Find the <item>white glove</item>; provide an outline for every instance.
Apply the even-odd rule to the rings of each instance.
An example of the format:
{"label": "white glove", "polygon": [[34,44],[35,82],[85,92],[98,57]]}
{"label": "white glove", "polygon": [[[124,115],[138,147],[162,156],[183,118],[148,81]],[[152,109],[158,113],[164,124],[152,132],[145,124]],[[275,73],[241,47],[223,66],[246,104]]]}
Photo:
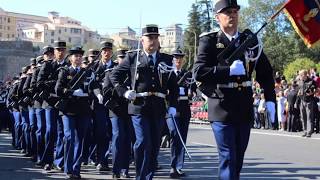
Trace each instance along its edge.
{"label": "white glove", "polygon": [[185,95],[185,88],[183,87],[179,87],[179,95]]}
{"label": "white glove", "polygon": [[97,96],[98,102],[99,104],[103,104],[103,96],[100,94],[95,95]]}
{"label": "white glove", "polygon": [[169,107],[168,111],[168,115],[171,117],[172,115],[174,117],[176,114],[176,108],[172,107]]}
{"label": "white glove", "polygon": [[243,63],[241,60],[236,60],[231,64],[230,69],[230,76],[235,75],[245,75],[245,71]]}
{"label": "white glove", "polygon": [[129,100],[135,100],[136,98],[136,92],[133,90],[128,90],[124,93],[124,97],[128,99]]}
{"label": "white glove", "polygon": [[76,89],[73,93],[72,95],[74,96],[78,96],[79,97],[84,96],[83,90],[81,89]]}
{"label": "white glove", "polygon": [[267,101],[266,104],[266,110],[270,117],[272,123],[276,122],[275,121],[275,103],[271,101]]}

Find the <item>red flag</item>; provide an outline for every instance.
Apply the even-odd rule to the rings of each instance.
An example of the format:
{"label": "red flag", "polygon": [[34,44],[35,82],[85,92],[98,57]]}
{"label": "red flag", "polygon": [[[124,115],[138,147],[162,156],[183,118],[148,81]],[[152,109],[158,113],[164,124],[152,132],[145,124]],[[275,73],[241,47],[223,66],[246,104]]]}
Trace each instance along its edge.
{"label": "red flag", "polygon": [[317,44],[320,44],[320,0],[289,0],[285,5],[285,9],[284,9],[290,20],[293,26],[296,31],[304,41],[305,43],[309,48]]}

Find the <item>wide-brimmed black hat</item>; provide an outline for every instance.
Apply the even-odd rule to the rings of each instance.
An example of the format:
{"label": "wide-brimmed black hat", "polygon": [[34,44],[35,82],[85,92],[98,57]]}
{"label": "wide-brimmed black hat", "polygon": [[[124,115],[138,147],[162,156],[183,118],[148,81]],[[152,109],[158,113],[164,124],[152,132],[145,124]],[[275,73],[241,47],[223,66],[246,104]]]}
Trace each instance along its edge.
{"label": "wide-brimmed black hat", "polygon": [[99,54],[99,50],[93,49],[89,49],[88,52],[88,57],[97,56]]}
{"label": "wide-brimmed black hat", "polygon": [[153,24],[150,24],[146,25],[146,27],[142,28],[142,34],[143,36],[156,35],[160,35],[159,33],[159,29],[157,25]]}
{"label": "wide-brimmed black hat", "polygon": [[128,49],[120,48],[122,49],[117,49],[117,57],[124,58],[126,55],[126,51],[127,53]]}
{"label": "wide-brimmed black hat", "polygon": [[102,41],[100,44],[100,50],[105,49],[112,49],[113,47],[113,43],[110,41]]}
{"label": "wide-brimmed black hat", "polygon": [[65,49],[66,47],[66,42],[64,41],[54,41],[54,48],[59,49]]}
{"label": "wide-brimmed black hat", "polygon": [[26,67],[22,67],[21,72],[25,74],[26,72],[27,74],[27,72],[30,68],[30,66],[24,66]]}
{"label": "wide-brimmed black hat", "polygon": [[42,51],[42,55],[49,53],[53,53],[52,54],[54,53],[54,48],[50,46],[47,46],[43,47]]}
{"label": "wide-brimmed black hat", "polygon": [[36,59],[36,63],[38,64],[43,62],[44,60],[43,56],[38,56]]}
{"label": "wide-brimmed black hat", "polygon": [[82,50],[82,47],[76,46],[77,47],[73,47],[69,50],[69,54],[71,55],[75,54],[79,54],[83,55],[84,54],[84,50]]}
{"label": "wide-brimmed black hat", "polygon": [[241,7],[237,4],[237,0],[217,0],[214,6],[214,9],[216,13],[219,13],[228,8],[235,8],[239,10],[240,8]]}
{"label": "wide-brimmed black hat", "polygon": [[30,61],[30,65],[36,65],[36,58],[31,58]]}
{"label": "wide-brimmed black hat", "polygon": [[179,49],[177,49],[173,51],[172,54],[174,56],[184,57],[185,56],[185,52],[184,54],[183,51]]}

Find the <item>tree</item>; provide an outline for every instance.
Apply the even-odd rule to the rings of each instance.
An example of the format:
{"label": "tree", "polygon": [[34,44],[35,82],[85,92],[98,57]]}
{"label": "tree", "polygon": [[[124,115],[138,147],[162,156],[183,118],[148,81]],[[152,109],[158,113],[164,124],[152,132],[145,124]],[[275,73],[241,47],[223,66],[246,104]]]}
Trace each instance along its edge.
{"label": "tree", "polygon": [[308,70],[312,68],[318,67],[317,66],[314,61],[313,61],[309,58],[299,58],[286,65],[285,69],[284,70],[284,74],[287,79],[291,79],[296,77],[298,71],[303,69]]}
{"label": "tree", "polygon": [[212,16],[213,13],[212,4],[211,0],[201,0],[197,2],[199,9],[200,14],[201,28],[202,32],[208,32],[212,29],[213,23],[212,19],[213,20]]}
{"label": "tree", "polygon": [[[186,57],[185,58],[187,59],[188,63],[185,63],[184,68],[191,68],[192,65],[196,56],[195,52],[194,51],[196,45],[197,48],[198,44],[198,38],[201,32],[201,15],[199,11],[199,7],[197,4],[193,3],[191,7],[191,11],[189,12],[188,19],[188,25],[184,35],[184,52],[186,53]],[[195,45],[195,39],[195,37],[197,42]]]}

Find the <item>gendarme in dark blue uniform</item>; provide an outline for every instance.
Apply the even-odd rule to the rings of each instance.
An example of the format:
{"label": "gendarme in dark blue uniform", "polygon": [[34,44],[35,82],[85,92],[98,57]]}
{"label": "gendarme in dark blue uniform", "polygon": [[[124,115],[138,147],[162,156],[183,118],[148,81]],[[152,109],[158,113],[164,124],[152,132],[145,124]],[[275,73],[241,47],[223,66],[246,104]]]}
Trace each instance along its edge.
{"label": "gendarme in dark blue uniform", "polygon": [[[123,63],[117,66],[113,71],[110,77],[111,82],[115,87],[119,96],[123,96],[131,101],[128,106],[128,113],[132,115],[132,121],[136,136],[136,141],[134,147],[134,153],[136,168],[136,179],[143,180],[152,178],[156,169],[156,160],[158,155],[160,143],[160,134],[167,110],[166,103],[166,96],[168,100],[168,113],[171,115],[175,115],[177,101],[177,92],[176,77],[174,73],[159,71],[158,68],[160,63],[164,63],[165,65],[172,66],[172,56],[158,52],[159,48],[158,31],[158,27],[154,25],[151,25],[144,28],[143,29],[142,43],[143,49],[139,51],[134,51],[126,56]],[[127,77],[131,78],[131,82],[135,81],[135,84],[132,90],[128,90],[124,82]],[[137,63],[137,73],[135,73],[136,61],[138,55],[140,60]]]}
{"label": "gendarme in dark blue uniform", "polygon": [[[202,82],[201,89],[208,97],[208,114],[215,137],[219,154],[219,179],[226,180],[236,180],[240,178],[240,173],[243,163],[244,156],[248,143],[250,134],[250,130],[253,120],[253,94],[251,86],[251,75],[254,69],[256,72],[256,78],[259,84],[264,90],[267,108],[273,118],[275,111],[275,98],[273,72],[272,68],[267,58],[263,52],[257,60],[251,61],[242,57],[231,62],[225,61],[231,54],[243,41],[247,35],[243,33],[239,33],[237,28],[238,22],[238,11],[240,7],[235,0],[218,0],[215,4],[216,17],[221,30],[217,32],[207,33],[200,36],[197,60],[194,66],[195,77],[197,81]],[[218,62],[218,55],[233,41],[234,45],[224,58]],[[231,40],[240,37],[240,40]],[[255,55],[259,53],[254,52]]]}

